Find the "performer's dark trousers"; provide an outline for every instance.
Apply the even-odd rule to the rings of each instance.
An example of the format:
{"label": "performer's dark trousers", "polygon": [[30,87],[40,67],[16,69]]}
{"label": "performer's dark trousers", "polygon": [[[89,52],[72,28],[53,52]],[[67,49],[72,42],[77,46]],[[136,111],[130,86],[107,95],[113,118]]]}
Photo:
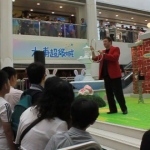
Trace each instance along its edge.
{"label": "performer's dark trousers", "polygon": [[[118,78],[112,79],[108,76],[106,77],[104,77],[105,85],[106,93],[108,101],[110,112],[117,112],[116,102],[115,99],[116,97],[116,99],[118,102],[122,111],[126,111],[127,110],[125,99],[123,93],[122,87],[121,78]],[[115,98],[114,97],[115,95]]]}

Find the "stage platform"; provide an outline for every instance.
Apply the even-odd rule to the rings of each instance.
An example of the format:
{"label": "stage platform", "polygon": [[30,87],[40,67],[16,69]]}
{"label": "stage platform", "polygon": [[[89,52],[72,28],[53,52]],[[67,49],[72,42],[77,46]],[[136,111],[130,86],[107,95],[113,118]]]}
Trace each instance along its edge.
{"label": "stage platform", "polygon": [[126,97],[126,101],[128,109],[128,113],[127,115],[123,115],[118,104],[117,105],[118,109],[118,113],[116,114],[110,114],[112,115],[105,114],[109,111],[108,106],[108,104],[106,107],[102,108],[100,108],[100,114],[97,120],[100,121],[104,122],[109,123],[131,127],[140,129],[144,129],[145,130],[150,129],[150,120],[149,116],[150,112],[150,99],[144,99],[144,104],[142,103],[138,104],[138,98]]}

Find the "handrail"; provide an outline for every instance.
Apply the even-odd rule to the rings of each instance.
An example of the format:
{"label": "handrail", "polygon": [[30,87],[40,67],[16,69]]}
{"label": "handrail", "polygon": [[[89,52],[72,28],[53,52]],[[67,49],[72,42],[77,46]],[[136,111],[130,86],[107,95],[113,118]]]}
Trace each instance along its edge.
{"label": "handrail", "polygon": [[37,20],[32,19],[20,18],[12,18],[18,20],[25,20],[26,21],[37,22],[35,21],[40,22],[50,23],[63,24],[71,24],[81,26],[85,26],[87,25],[77,24],[69,23],[63,22],[59,22],[51,21]]}
{"label": "handrail", "polygon": [[129,63],[129,64],[124,67],[124,71],[125,70],[129,68],[131,67],[128,67],[132,65],[132,62]]}
{"label": "handrail", "polygon": [[77,24],[55,21],[50,21],[38,20],[34,20],[23,18],[13,18],[13,34],[31,35],[42,36],[62,37],[73,38],[87,39],[86,31],[87,31],[86,25],[82,24]]}

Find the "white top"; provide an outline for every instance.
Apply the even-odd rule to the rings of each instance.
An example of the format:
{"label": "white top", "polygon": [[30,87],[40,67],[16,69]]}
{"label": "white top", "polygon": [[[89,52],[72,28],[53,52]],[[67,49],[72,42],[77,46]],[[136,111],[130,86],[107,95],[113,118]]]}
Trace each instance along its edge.
{"label": "white top", "polygon": [[[68,127],[66,122],[59,119],[59,118],[55,118],[50,120],[45,119],[43,120],[32,128],[24,137],[21,143],[21,148],[24,150],[44,150],[48,142],[54,134],[63,132],[68,130]],[[15,143],[19,143],[20,136],[23,131],[36,119],[37,119],[37,113],[36,109],[30,107],[23,113],[20,119],[20,123],[18,129],[17,135]]]}
{"label": "white top", "polygon": [[95,141],[96,142],[88,132],[72,127],[71,129],[66,132],[61,133],[53,135],[52,137],[45,148],[45,150],[58,150],[58,149],[67,147],[80,144],[92,141]]}
{"label": "white top", "polygon": [[23,92],[23,91],[16,89],[15,90],[12,86],[10,89],[10,92],[7,94],[5,96],[6,101],[10,103],[12,111],[13,111],[15,106],[18,102],[19,101],[21,96]]}
{"label": "white top", "polygon": [[2,126],[2,122],[11,122],[11,114],[12,114],[10,105],[4,98],[0,97],[0,150],[9,150],[9,148],[6,137],[4,131],[3,127]]}

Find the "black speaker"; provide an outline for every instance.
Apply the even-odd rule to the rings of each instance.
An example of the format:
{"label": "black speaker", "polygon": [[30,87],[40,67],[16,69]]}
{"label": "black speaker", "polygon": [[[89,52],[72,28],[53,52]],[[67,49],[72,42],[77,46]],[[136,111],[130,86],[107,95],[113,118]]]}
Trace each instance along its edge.
{"label": "black speaker", "polygon": [[34,62],[39,62],[45,65],[45,56],[44,51],[35,51],[34,54]]}

